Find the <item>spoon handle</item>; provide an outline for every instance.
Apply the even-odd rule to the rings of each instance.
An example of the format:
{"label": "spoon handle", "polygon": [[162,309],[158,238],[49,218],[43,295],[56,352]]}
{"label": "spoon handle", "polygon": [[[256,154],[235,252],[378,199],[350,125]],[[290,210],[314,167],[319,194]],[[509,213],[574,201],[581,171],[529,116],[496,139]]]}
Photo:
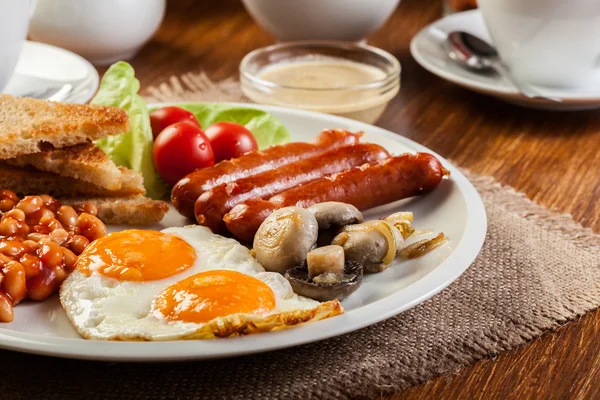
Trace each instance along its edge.
{"label": "spoon handle", "polygon": [[494,62],[494,66],[497,71],[498,72],[509,80],[517,89],[520,92],[526,97],[532,99],[548,100],[553,101],[558,103],[562,102],[562,99],[556,97],[546,96],[542,94],[537,90],[533,88],[529,85],[522,82],[513,77],[510,71],[502,61]]}

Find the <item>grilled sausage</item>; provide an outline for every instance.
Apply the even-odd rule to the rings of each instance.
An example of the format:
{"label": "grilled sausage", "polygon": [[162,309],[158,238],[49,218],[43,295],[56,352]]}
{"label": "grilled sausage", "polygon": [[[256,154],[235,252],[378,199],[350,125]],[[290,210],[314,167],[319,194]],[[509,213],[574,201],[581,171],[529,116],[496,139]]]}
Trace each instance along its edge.
{"label": "grilled sausage", "polygon": [[197,200],[195,204],[195,213],[197,222],[201,225],[207,226],[216,233],[221,233],[225,231],[223,216],[238,204],[251,199],[268,199],[277,194],[326,176],[348,170],[353,167],[382,160],[390,157],[389,153],[379,145],[366,143],[348,146],[333,150],[319,156],[291,163],[263,173],[220,185],[204,192]]}
{"label": "grilled sausage", "polygon": [[305,185],[288,190],[266,200],[244,202],[233,208],[224,218],[228,230],[237,238],[244,241],[251,241],[258,227],[271,212],[280,207],[293,206],[308,207],[314,204],[330,201],[338,201],[354,205],[361,211],[431,191],[437,187],[444,176],[448,174],[436,157],[426,153],[417,153],[398,156],[382,161],[353,168],[347,171],[322,178]]}
{"label": "grilled sausage", "polygon": [[171,199],[174,206],[181,214],[189,218],[194,218],[194,204],[201,194],[221,184],[230,182],[251,176],[301,160],[317,156],[336,148],[357,144],[362,134],[355,134],[341,130],[324,130],[313,143],[296,142],[270,147],[262,151],[252,152],[230,160],[223,161],[210,168],[199,169],[186,176],[175,185],[171,194]]}

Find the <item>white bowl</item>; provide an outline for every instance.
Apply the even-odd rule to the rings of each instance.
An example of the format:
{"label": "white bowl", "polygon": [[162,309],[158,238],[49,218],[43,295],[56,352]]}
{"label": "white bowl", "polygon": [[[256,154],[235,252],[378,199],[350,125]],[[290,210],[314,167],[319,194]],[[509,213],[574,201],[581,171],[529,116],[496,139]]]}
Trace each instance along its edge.
{"label": "white bowl", "polygon": [[247,10],[256,22],[281,41],[312,40],[329,40],[358,41],[364,39],[384,24],[401,0],[253,0],[242,0]]}
{"label": "white bowl", "polygon": [[31,21],[29,32],[31,39],[67,49],[80,55],[97,65],[109,64],[119,60],[130,58],[151,38],[159,26],[163,18],[165,10],[165,0],[37,0],[37,6]]}

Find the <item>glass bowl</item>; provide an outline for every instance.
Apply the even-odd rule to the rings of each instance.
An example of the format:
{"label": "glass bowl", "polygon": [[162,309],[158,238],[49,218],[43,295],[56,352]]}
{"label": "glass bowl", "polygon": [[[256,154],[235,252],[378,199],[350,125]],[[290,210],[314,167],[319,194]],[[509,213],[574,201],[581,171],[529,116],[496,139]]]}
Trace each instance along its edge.
{"label": "glass bowl", "polygon": [[400,64],[394,56],[380,49],[366,45],[346,42],[326,41],[302,41],[277,44],[256,50],[248,54],[240,63],[240,80],[243,93],[254,102],[259,103],[323,112],[342,116],[372,124],[381,116],[390,100],[400,91]]}

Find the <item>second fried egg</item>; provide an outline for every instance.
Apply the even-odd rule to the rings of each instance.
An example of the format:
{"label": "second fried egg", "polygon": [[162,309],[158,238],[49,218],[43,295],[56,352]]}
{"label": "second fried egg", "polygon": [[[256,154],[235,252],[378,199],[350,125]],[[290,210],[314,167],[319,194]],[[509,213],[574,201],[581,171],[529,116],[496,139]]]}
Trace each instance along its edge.
{"label": "second fried egg", "polygon": [[80,256],[75,270],[61,286],[60,300],[69,318],[80,334],[86,338],[104,340],[160,340],[213,338],[279,329],[339,314],[343,311],[338,302],[321,303],[296,295],[283,277],[276,273],[266,272],[245,247],[234,240],[215,235],[207,228],[196,226],[172,228],[161,231],[129,230],[111,234],[94,242]]}

